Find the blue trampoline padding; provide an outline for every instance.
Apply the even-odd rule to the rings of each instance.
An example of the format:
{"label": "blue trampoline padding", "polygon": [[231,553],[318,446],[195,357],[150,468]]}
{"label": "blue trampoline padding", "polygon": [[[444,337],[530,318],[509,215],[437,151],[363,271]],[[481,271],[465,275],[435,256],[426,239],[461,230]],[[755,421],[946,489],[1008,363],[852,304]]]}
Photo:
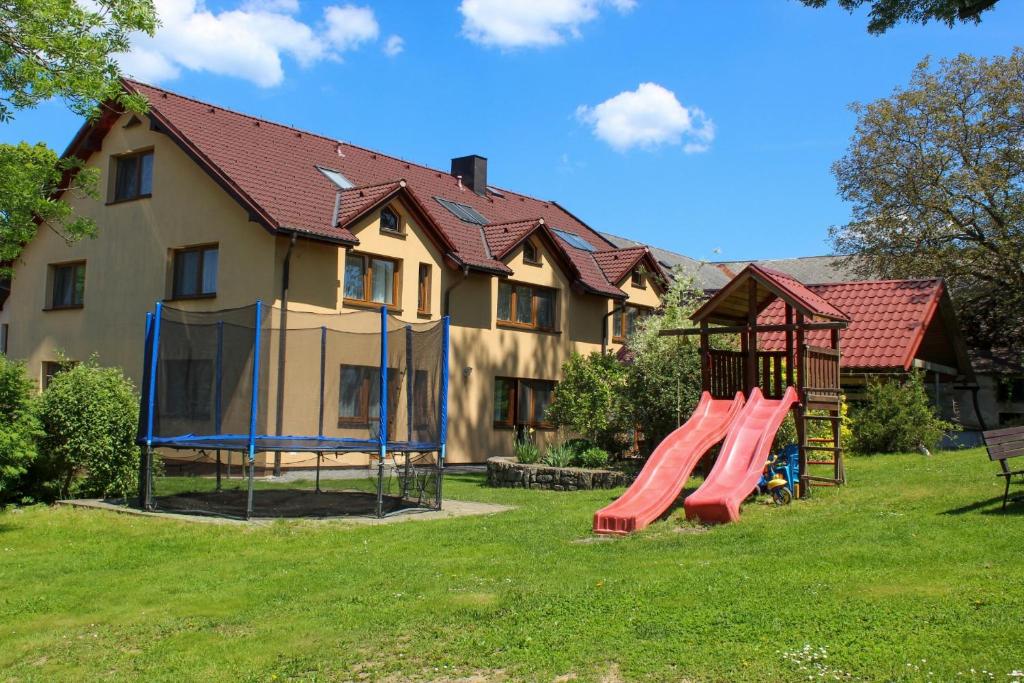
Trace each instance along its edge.
{"label": "blue trampoline padding", "polygon": [[[302,452],[358,452],[377,453],[380,449],[380,442],[375,440],[305,436],[256,435],[255,440],[255,452],[279,451]],[[175,449],[248,451],[251,437],[247,434],[203,435],[186,434],[172,437],[153,437],[152,446]],[[388,442],[387,450],[392,452],[435,451],[441,447],[437,442]]]}

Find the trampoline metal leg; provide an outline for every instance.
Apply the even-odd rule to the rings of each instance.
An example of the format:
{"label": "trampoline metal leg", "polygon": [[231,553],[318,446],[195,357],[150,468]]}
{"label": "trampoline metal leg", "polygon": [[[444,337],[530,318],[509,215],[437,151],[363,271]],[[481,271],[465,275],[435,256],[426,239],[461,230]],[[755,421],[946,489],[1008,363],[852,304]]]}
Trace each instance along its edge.
{"label": "trampoline metal leg", "polygon": [[216,452],[216,492],[221,492],[222,490],[221,474],[222,462],[221,455],[221,451],[218,449]]}
{"label": "trampoline metal leg", "polygon": [[143,509],[149,511],[153,510],[153,463],[154,455],[152,447],[147,447],[145,457],[146,458],[143,488],[143,499],[140,506]]}
{"label": "trampoline metal leg", "polygon": [[379,458],[378,469],[377,494],[376,509],[376,516],[379,518],[383,517],[383,481],[385,462],[385,458],[382,454]]}
{"label": "trampoline metal leg", "polygon": [[247,499],[246,520],[252,519],[253,511],[254,472],[254,466],[255,458],[250,458],[249,461],[248,486]]}
{"label": "trampoline metal leg", "polygon": [[317,452],[316,477],[316,483],[315,490],[317,493],[321,493],[320,482],[322,452]]}

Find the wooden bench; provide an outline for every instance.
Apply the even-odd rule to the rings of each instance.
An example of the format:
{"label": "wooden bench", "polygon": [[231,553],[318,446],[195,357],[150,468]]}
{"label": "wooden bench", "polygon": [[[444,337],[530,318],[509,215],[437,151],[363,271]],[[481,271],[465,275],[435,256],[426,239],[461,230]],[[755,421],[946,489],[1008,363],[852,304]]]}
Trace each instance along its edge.
{"label": "wooden bench", "polygon": [[1007,462],[1011,458],[1024,456],[1024,426],[985,431],[983,437],[989,454],[990,460],[999,462],[1002,471],[995,475],[1004,477],[1006,482],[1003,500],[1003,509],[1005,510],[1008,499],[1011,480],[1014,475],[1024,475],[1024,469],[1011,470]]}

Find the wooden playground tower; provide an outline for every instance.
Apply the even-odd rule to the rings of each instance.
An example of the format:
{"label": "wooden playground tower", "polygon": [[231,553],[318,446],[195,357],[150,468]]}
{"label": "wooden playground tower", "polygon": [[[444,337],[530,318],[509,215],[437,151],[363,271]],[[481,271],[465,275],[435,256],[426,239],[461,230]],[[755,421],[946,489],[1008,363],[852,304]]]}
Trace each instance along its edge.
{"label": "wooden playground tower", "polygon": [[[789,275],[752,264],[738,274],[690,317],[699,327],[662,331],[663,335],[699,335],[702,364],[702,388],[716,399],[731,399],[739,390],[748,396],[754,387],[759,387],[766,399],[781,399],[788,386],[796,387],[800,402],[794,407],[799,452],[800,496],[805,495],[810,485],[839,485],[846,482],[841,443],[840,331],[850,323],[847,316]],[[717,334],[739,335],[740,351],[711,348],[710,337]],[[810,437],[810,423],[828,422],[827,437]]]}

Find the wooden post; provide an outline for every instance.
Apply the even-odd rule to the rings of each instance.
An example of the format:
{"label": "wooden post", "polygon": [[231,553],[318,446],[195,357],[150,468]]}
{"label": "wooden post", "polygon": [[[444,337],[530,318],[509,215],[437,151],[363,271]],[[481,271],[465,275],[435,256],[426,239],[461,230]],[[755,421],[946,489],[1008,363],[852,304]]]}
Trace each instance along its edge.
{"label": "wooden post", "polygon": [[785,336],[786,368],[786,385],[791,387],[794,383],[795,366],[794,339],[794,335],[792,327],[793,323],[793,308],[789,303],[785,303],[785,323],[786,327]]}
{"label": "wooden post", "polygon": [[809,480],[807,476],[807,440],[805,418],[806,410],[805,406],[806,400],[805,392],[806,370],[805,366],[806,362],[805,353],[806,349],[804,329],[804,317],[802,313],[796,312],[796,386],[800,404],[796,407],[794,415],[798,441],[800,493],[801,497],[806,497],[808,493]]}
{"label": "wooden post", "polygon": [[708,322],[702,321],[699,326],[701,331],[700,338],[701,368],[702,376],[702,391],[711,392],[711,375],[709,347]]}
{"label": "wooden post", "polygon": [[757,337],[755,329],[757,318],[757,283],[752,277],[748,282],[748,301],[747,322],[748,328],[745,334],[747,338],[745,364],[746,373],[745,380],[745,391],[748,395],[758,384],[757,375]]}

